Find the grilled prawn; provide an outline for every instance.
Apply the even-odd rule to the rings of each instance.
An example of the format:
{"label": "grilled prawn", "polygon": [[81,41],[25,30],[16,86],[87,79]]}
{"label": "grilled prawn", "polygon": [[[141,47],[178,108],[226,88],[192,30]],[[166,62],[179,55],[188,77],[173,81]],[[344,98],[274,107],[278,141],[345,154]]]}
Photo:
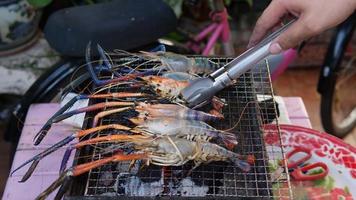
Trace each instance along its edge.
{"label": "grilled prawn", "polygon": [[[213,109],[208,113],[201,111],[190,109],[181,105],[173,104],[154,104],[142,102],[138,102],[132,109],[138,113],[138,119],[143,120],[155,118],[173,118],[178,119],[197,120],[206,122],[209,121],[215,121],[225,118],[218,110]],[[125,111],[130,108],[126,107],[121,108],[103,111],[98,113],[94,118],[92,127],[96,127],[100,119],[106,116]]]}
{"label": "grilled prawn", "polygon": [[161,70],[165,70],[173,72],[183,72],[191,74],[196,74],[207,75],[216,70],[219,66],[205,58],[192,57],[188,57],[183,55],[176,54],[171,52],[142,52],[143,57],[145,57],[150,60],[160,62],[161,64],[157,69]]}
{"label": "grilled prawn", "polygon": [[[157,137],[168,136],[176,138],[184,138],[193,141],[200,141],[207,142],[213,139],[219,143],[223,143],[227,148],[231,149],[237,145],[237,140],[234,134],[227,132],[218,130],[203,122],[199,121],[170,118],[162,119],[149,119],[145,120],[138,118],[132,118],[131,121],[138,126],[131,128],[118,124],[113,124],[100,126],[85,130],[79,131],[71,135],[28,160],[15,169],[11,174],[15,172],[31,162],[32,164],[20,182],[26,181],[32,174],[40,160],[65,145],[69,143],[75,139],[79,139],[85,136],[99,131],[112,129],[123,132],[129,132],[146,136],[155,136]],[[83,141],[92,144],[96,142],[114,141],[122,136],[112,135],[95,138]],[[75,145],[73,146],[69,146],[66,151],[61,165],[61,170],[64,169],[69,158],[72,150],[79,147]]]}
{"label": "grilled prawn", "polygon": [[170,117],[186,119],[196,119],[204,121],[211,121],[224,118],[221,113],[221,109],[223,105],[218,101],[213,101],[216,109],[212,109],[209,113],[193,110],[180,105],[172,104],[155,104],[140,102],[137,103],[133,102],[123,102],[117,101],[107,102],[95,104],[89,106],[66,112],[77,100],[82,99],[94,99],[117,98],[136,98],[149,96],[144,93],[133,93],[119,92],[117,93],[102,94],[88,95],[80,95],[72,99],[48,120],[36,135],[34,139],[36,145],[40,144],[40,143],[46,135],[51,127],[53,123],[57,123],[72,116],[80,113],[89,112],[102,109],[109,108],[114,108],[116,109],[101,112],[96,115],[93,122],[93,127],[96,126],[99,119],[110,114],[122,112],[130,109],[134,109],[138,112],[140,117]]}
{"label": "grilled prawn", "polygon": [[218,142],[224,144],[227,148],[231,149],[237,145],[237,140],[235,134],[219,130],[216,129],[209,125],[204,122],[195,120],[178,120],[171,118],[164,119],[152,119],[143,121],[135,119],[131,119],[131,121],[138,125],[133,129],[136,131],[141,132],[145,134],[163,136],[169,136],[180,137],[185,138],[192,141],[209,141],[214,138]]}
{"label": "grilled prawn", "polygon": [[[92,169],[111,162],[131,161],[138,160],[144,160],[147,165],[152,164],[162,166],[179,166],[183,165],[189,161],[193,161],[196,165],[193,169],[203,163],[208,163],[214,161],[223,161],[230,162],[241,169],[241,170],[246,172],[250,170],[251,166],[254,162],[254,156],[243,156],[223,148],[215,144],[204,142],[197,142],[191,141],[181,138],[172,138],[168,136],[164,137],[150,137],[138,135],[117,135],[116,142],[121,142],[125,144],[131,143],[136,152],[131,154],[124,154],[121,152],[113,156],[94,161],[76,166],[69,169],[62,173],[62,175],[43,192],[36,199],[44,199],[58,187],[59,187],[66,178],[72,176],[77,176],[87,172]],[[90,144],[92,142],[84,141],[75,145],[79,147]],[[241,159],[246,157],[247,161],[241,160]]]}

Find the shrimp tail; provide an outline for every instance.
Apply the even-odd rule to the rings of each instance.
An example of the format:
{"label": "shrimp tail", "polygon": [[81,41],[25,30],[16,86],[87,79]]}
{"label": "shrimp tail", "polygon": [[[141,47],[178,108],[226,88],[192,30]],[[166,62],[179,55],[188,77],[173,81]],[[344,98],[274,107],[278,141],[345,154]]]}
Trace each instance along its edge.
{"label": "shrimp tail", "polygon": [[255,163],[256,159],[254,155],[247,155],[245,159],[250,165],[253,165]]}
{"label": "shrimp tail", "polygon": [[227,149],[231,150],[238,144],[237,139],[235,134],[227,132],[224,132],[220,134],[220,138],[222,143],[224,143],[224,144],[227,148]]}
{"label": "shrimp tail", "polygon": [[210,118],[217,119],[224,119],[224,115],[218,111],[214,109],[213,109],[209,111],[209,115],[214,116],[212,117]]}

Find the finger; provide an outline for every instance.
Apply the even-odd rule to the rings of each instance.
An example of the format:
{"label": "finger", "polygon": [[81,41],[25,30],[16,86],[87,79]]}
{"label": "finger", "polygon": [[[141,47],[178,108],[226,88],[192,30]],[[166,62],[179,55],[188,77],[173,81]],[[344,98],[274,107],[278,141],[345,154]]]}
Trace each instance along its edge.
{"label": "finger", "polygon": [[281,0],[273,0],[270,4],[265,10],[262,14],[257,21],[253,32],[248,45],[250,47],[254,45],[260,41],[266,34],[269,30],[275,26],[280,22],[282,17],[287,13],[287,10]]}
{"label": "finger", "polygon": [[270,47],[270,52],[273,54],[277,54],[281,52],[282,50],[286,50],[290,48],[292,48],[296,46],[304,40],[305,40],[317,34],[318,31],[316,29],[312,28],[306,24],[304,18],[302,17],[292,24],[292,25],[273,41]]}

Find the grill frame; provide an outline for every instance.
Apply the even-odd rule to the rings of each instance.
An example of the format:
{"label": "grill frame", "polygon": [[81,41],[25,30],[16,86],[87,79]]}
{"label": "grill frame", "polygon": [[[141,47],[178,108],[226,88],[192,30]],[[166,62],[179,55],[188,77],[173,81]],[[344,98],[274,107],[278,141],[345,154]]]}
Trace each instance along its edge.
{"label": "grill frame", "polygon": [[[268,114],[263,117],[263,113],[271,113],[277,115],[276,107],[269,72],[268,66],[264,65],[254,69],[242,75],[236,85],[228,88],[218,94],[219,98],[225,92],[224,96],[228,98],[228,104],[224,111],[225,121],[221,124],[229,127],[236,122],[237,117],[233,118],[225,115],[238,115],[241,113],[232,112],[234,106],[240,102],[241,104],[248,103],[241,119],[238,132],[239,144],[235,151],[240,152],[245,148],[257,148],[254,153],[258,153],[256,167],[253,168],[253,173],[248,172],[244,174],[240,172],[239,176],[245,177],[244,181],[245,188],[238,188],[247,191],[244,195],[233,195],[219,194],[214,192],[214,195],[204,196],[205,197],[195,196],[189,197],[189,199],[225,199],[248,198],[259,198],[263,199],[278,198],[292,198],[292,193],[290,185],[288,170],[282,173],[282,179],[278,180],[277,184],[279,185],[278,189],[273,189],[271,175],[268,171],[270,167],[268,163],[272,161],[268,158],[271,154],[280,153],[282,158],[284,158],[284,153],[282,148],[274,150],[273,148],[267,152],[263,139],[263,120],[271,120]],[[89,179],[96,173],[95,169],[86,174],[75,178],[71,185],[69,195],[65,196],[65,199],[130,199],[151,199],[153,196],[135,196],[131,197],[127,196],[102,196],[95,194],[88,196],[84,196],[90,189],[90,183]],[[76,158],[74,164],[87,162],[87,159],[81,159],[85,156],[95,151],[95,147],[87,147],[76,152]],[[207,59],[221,66],[232,60],[231,58],[207,57],[193,57],[198,58]],[[242,146],[241,141],[246,141],[243,136],[246,132],[254,135],[250,138],[247,138],[247,141],[254,142],[259,144]],[[94,115],[88,113],[83,127],[87,127],[91,122],[90,118]],[[164,195],[159,198],[181,199],[183,196],[176,196]],[[257,104],[257,98],[267,100],[271,97],[271,102],[261,103]],[[225,171],[230,170],[234,171],[233,175],[236,175],[236,167],[225,167]],[[217,123],[211,125],[217,128],[220,128]],[[262,173],[256,170],[261,167],[263,171]],[[280,160],[272,160],[274,165]],[[239,179],[234,178],[236,191],[236,183]],[[255,116],[256,120],[252,120],[251,115]],[[248,182],[246,177],[253,177]],[[97,103],[97,101],[90,101],[90,103]],[[99,171],[106,166],[98,168]],[[289,195],[284,195],[286,190]],[[122,58],[114,59],[122,61]],[[238,106],[241,112],[242,106]],[[86,183],[84,188],[82,187],[84,182]],[[148,67],[155,65],[151,63]],[[253,185],[257,187],[246,187]],[[236,102],[229,102],[229,101],[236,100]],[[275,121],[278,127],[278,120]],[[241,129],[246,129],[246,131],[241,131]],[[264,177],[264,181],[259,180]],[[126,60],[131,58],[123,58]],[[256,94],[260,94],[258,98]],[[246,118],[246,115],[251,116]],[[227,165],[225,163],[220,165]],[[281,186],[286,184],[288,186]],[[194,169],[192,176],[195,172]],[[279,140],[281,144],[281,138]]]}

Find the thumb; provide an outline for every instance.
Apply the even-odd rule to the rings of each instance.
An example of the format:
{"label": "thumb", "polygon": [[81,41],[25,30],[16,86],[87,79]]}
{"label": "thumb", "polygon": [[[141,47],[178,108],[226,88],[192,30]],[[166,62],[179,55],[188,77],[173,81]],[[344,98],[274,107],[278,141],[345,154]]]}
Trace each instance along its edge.
{"label": "thumb", "polygon": [[304,40],[305,40],[317,34],[317,32],[314,28],[310,28],[310,26],[307,26],[303,18],[300,18],[295,22],[286,30],[279,36],[274,40],[269,48],[270,53],[273,54],[278,54],[285,50],[292,48],[296,46]]}

